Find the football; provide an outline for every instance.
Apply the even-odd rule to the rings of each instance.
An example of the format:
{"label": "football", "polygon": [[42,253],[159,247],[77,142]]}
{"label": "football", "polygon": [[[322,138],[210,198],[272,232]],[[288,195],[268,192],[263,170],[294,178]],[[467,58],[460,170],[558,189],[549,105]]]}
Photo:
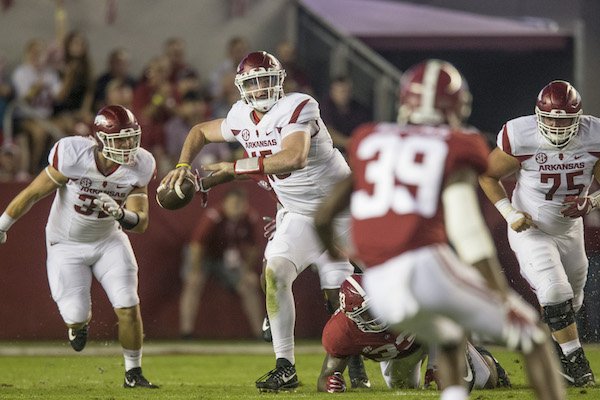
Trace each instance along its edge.
{"label": "football", "polygon": [[156,195],[157,202],[163,209],[174,210],[179,209],[187,205],[193,198],[196,192],[196,188],[194,178],[190,177],[186,177],[180,186],[180,190],[170,189],[162,185],[158,187]]}

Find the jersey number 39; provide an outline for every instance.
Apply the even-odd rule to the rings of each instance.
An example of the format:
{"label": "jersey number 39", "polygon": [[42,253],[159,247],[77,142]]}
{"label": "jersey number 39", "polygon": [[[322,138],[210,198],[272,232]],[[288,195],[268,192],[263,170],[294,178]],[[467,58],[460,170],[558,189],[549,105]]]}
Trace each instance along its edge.
{"label": "jersey number 39", "polygon": [[351,210],[353,217],[360,220],[381,217],[391,211],[397,214],[418,214],[428,218],[432,217],[437,211],[440,190],[444,173],[444,166],[449,147],[445,141],[434,137],[401,137],[394,133],[379,132],[369,136],[359,143],[356,156],[360,160],[366,161],[364,176],[366,183],[373,185],[371,193],[364,189],[355,192],[352,197]]}

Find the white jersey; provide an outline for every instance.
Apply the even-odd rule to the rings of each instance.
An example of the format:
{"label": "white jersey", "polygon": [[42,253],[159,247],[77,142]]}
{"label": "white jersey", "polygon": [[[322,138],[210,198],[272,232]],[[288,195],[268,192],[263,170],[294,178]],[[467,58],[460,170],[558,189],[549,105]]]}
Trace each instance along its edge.
{"label": "white jersey", "polygon": [[321,119],[318,103],[309,95],[297,93],[290,93],[281,98],[257,123],[253,116],[253,109],[241,100],[233,105],[221,127],[223,137],[230,142],[239,141],[250,157],[259,156],[267,157],[280,151],[282,140],[290,134],[310,127],[310,148],[306,167],[290,173],[270,175],[269,180],[282,205],[289,211],[305,215],[312,215],[322,200],[337,182],[349,175],[350,169],[340,152],[333,148],[332,140],[326,127]]}
{"label": "white jersey", "polygon": [[50,243],[63,241],[92,242],[107,237],[116,230],[120,229],[118,222],[98,208],[93,202],[101,191],[106,193],[118,203],[123,204],[131,191],[136,188],[147,186],[155,173],[155,160],[149,152],[141,148],[137,151],[134,165],[118,165],[112,172],[105,176],[97,169],[96,158],[97,143],[92,138],[75,136],[61,139],[53,147],[49,156],[49,164],[69,179],[66,185],[58,189],[50,212],[46,230],[47,239]]}
{"label": "white jersey", "polygon": [[600,119],[585,115],[580,118],[579,131],[564,148],[557,148],[550,145],[538,131],[535,114],[508,121],[499,133],[497,139],[498,147],[521,162],[521,167],[516,176],[517,184],[513,193],[512,202],[515,208],[529,213],[538,227],[546,233],[555,234],[565,233],[574,226],[578,220],[564,217],[560,212],[565,197],[571,195],[586,195],[593,180],[593,169],[600,156]]}

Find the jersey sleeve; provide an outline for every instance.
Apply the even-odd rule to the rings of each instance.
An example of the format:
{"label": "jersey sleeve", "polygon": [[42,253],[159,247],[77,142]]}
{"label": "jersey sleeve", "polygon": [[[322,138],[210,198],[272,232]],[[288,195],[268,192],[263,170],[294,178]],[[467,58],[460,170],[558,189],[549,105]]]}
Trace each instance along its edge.
{"label": "jersey sleeve", "polygon": [[344,314],[338,311],[329,319],[324,328],[322,335],[322,343],[325,350],[329,355],[339,358],[343,358],[352,355],[355,353],[351,350],[352,344],[351,342],[353,338],[352,335],[347,334],[345,327],[344,320],[346,318]]}
{"label": "jersey sleeve", "polygon": [[49,164],[67,178],[76,178],[77,176],[76,165],[83,146],[78,146],[78,140],[72,140],[75,139],[85,140],[83,138],[67,137],[56,142],[49,153],[48,160]]}
{"label": "jersey sleeve", "polygon": [[234,134],[227,123],[228,119],[227,118],[222,121],[221,126],[221,133],[224,139],[228,142],[233,142],[237,141]]}
{"label": "jersey sleeve", "polygon": [[315,99],[308,95],[293,96],[293,100],[289,106],[289,114],[283,115],[280,120],[281,132],[281,137],[284,138],[293,132],[302,131],[313,134],[312,129],[316,129],[308,124],[319,119],[320,115],[319,105]]}
{"label": "jersey sleeve", "polygon": [[479,174],[483,173],[487,169],[488,161],[488,156],[490,151],[485,139],[481,134],[473,132],[453,132],[448,142],[449,147],[449,151],[446,168],[447,173],[463,168],[469,168],[474,170]]}
{"label": "jersey sleeve", "polygon": [[506,153],[513,156],[513,143],[512,136],[509,132],[509,126],[507,122],[502,128],[498,134],[496,143],[498,148],[499,148]]}
{"label": "jersey sleeve", "polygon": [[137,166],[137,170],[138,178],[136,184],[137,187],[144,187],[148,185],[150,181],[156,177],[156,162],[154,158],[151,153],[141,148],[139,151],[140,157],[139,155]]}

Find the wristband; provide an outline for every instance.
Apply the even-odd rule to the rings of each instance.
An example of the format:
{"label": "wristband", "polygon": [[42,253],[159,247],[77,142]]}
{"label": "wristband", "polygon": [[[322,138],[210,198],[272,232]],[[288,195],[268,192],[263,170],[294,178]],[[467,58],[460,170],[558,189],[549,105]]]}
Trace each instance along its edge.
{"label": "wristband", "polygon": [[235,161],[234,166],[234,172],[236,175],[253,174],[262,174],[264,171],[264,157],[253,157],[251,158],[246,158],[240,159]]}
{"label": "wristband", "polygon": [[130,230],[134,228],[138,225],[139,221],[139,215],[136,213],[132,211],[124,209],[122,209],[123,211],[123,215],[118,221],[121,226],[126,230]]}
{"label": "wristband", "polygon": [[191,165],[187,163],[178,163],[175,168],[177,169],[178,168],[182,168],[182,167],[191,169]]}
{"label": "wristband", "polygon": [[10,228],[16,221],[17,220],[11,217],[5,212],[0,216],[0,230],[6,232],[10,229]]}
{"label": "wristband", "polygon": [[507,198],[503,198],[494,204],[497,209],[508,223],[511,224],[524,217],[523,213],[515,209]]}

